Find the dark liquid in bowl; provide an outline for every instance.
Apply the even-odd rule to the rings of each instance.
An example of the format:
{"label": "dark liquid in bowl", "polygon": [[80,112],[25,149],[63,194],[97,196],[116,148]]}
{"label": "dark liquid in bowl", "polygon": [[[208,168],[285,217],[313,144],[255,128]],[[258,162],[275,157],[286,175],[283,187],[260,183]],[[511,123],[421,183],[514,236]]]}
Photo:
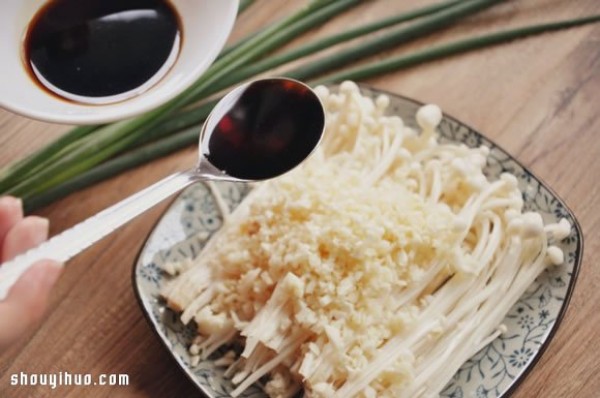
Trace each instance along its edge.
{"label": "dark liquid in bowl", "polygon": [[324,125],[324,112],[321,104],[313,91],[297,82],[275,79],[268,79],[251,83],[243,89],[235,101],[229,104],[229,109],[212,131],[207,147],[202,149],[204,155],[210,163],[231,176],[242,179],[259,180],[283,174],[296,166],[310,154],[320,140]]}
{"label": "dark liquid in bowl", "polygon": [[25,42],[25,59],[34,76],[44,86],[55,92],[51,86],[68,93],[85,97],[104,97],[118,95],[140,87],[158,73],[173,53],[177,54],[180,31],[179,19],[173,7],[166,0],[52,0],[41,8],[30,23]]}

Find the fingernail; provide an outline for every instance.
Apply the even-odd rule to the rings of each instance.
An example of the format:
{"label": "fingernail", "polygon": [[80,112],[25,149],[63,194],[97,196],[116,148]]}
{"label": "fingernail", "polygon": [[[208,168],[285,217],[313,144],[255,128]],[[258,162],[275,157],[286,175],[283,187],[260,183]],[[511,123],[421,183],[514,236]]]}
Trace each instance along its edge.
{"label": "fingernail", "polygon": [[43,242],[48,238],[49,230],[49,220],[45,218],[34,216],[30,216],[27,220],[30,224],[32,233],[34,234],[34,239],[38,244]]}
{"label": "fingernail", "polygon": [[0,197],[0,206],[7,207],[9,207],[15,210],[19,210],[22,209],[22,201],[20,198],[16,198],[11,196],[3,196],[5,197]]}

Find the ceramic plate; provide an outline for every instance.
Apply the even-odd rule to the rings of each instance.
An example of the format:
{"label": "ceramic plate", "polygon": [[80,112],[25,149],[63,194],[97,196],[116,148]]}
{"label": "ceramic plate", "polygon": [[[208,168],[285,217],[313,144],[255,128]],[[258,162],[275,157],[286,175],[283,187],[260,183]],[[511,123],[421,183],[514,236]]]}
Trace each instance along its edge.
{"label": "ceramic plate", "polygon": [[[486,172],[493,180],[506,170],[516,175],[524,196],[525,208],[541,213],[546,222],[555,222],[564,217],[568,219],[573,226],[569,237],[559,244],[565,253],[565,265],[548,268],[536,281],[510,311],[504,321],[508,329],[505,334],[491,343],[463,365],[440,396],[448,398],[475,397],[482,398],[506,397],[515,389],[533,367],[551,340],[565,312],[574,286],[582,255],[582,237],[581,230],[573,214],[559,198],[542,182],[528,171],[506,152],[471,128],[453,118],[445,116],[439,128],[443,142],[465,143],[469,148],[487,144],[491,149]],[[158,293],[161,286],[169,277],[161,271],[160,264],[198,255],[209,236],[221,227],[222,218],[211,192],[204,184],[197,184],[184,191],[173,203],[154,228],[140,254],[134,268],[133,281],[140,304],[152,328],[193,383],[210,398],[227,397],[233,388],[230,382],[223,378],[221,369],[215,368],[210,359],[192,367],[187,350],[195,334],[194,326],[183,326],[176,315],[166,308]],[[421,103],[386,92],[390,96],[391,104],[388,113],[398,115],[409,125],[414,125],[414,116]],[[230,207],[234,208],[249,191],[249,187],[243,184],[221,183],[217,185]],[[262,398],[266,396],[257,386],[247,390],[241,397]],[[384,92],[361,86],[362,94],[374,97]]]}

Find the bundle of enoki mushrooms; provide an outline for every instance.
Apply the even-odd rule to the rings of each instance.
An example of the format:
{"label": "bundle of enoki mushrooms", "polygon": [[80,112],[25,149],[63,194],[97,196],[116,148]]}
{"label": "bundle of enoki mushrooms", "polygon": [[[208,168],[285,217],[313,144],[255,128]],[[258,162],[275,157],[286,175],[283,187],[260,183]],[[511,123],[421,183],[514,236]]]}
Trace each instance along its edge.
{"label": "bundle of enoki mushrooms", "polygon": [[493,182],[482,173],[490,148],[440,143],[435,130],[443,117],[438,106],[426,105],[415,115],[420,129],[408,128],[399,117],[385,115],[390,99],[383,95],[374,100],[361,95],[355,83],[345,81],[336,95],[324,87],[316,88],[328,114],[325,138],[308,162],[286,175],[258,185],[231,214],[223,204],[224,223],[196,259],[164,266],[174,276],[161,292],[171,308],[180,312],[183,323],[196,322],[198,335],[190,351],[196,361],[206,359],[221,347],[237,341],[244,347],[241,353],[230,351],[216,360],[237,387],[230,394],[236,398],[253,383],[259,383],[270,397],[291,397],[303,390],[305,397],[432,397],[440,392],[464,362],[506,330],[502,322],[507,312],[548,265],[563,263],[563,251],[552,244],[566,237],[572,228],[567,220],[545,226],[539,213],[523,212],[523,200],[515,176],[505,173]]}

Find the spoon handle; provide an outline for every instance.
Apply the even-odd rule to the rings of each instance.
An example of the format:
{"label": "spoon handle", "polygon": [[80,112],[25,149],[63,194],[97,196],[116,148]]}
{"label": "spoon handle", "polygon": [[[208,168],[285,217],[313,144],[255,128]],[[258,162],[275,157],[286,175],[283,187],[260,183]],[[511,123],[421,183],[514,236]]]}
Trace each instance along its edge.
{"label": "spoon handle", "polygon": [[5,263],[0,266],[0,300],[5,298],[9,290],[19,277],[38,260],[47,259],[56,260],[63,263],[136,217],[154,206],[171,195],[181,190],[201,178],[195,170],[190,170],[172,175],[129,197],[55,236],[49,240]]}

